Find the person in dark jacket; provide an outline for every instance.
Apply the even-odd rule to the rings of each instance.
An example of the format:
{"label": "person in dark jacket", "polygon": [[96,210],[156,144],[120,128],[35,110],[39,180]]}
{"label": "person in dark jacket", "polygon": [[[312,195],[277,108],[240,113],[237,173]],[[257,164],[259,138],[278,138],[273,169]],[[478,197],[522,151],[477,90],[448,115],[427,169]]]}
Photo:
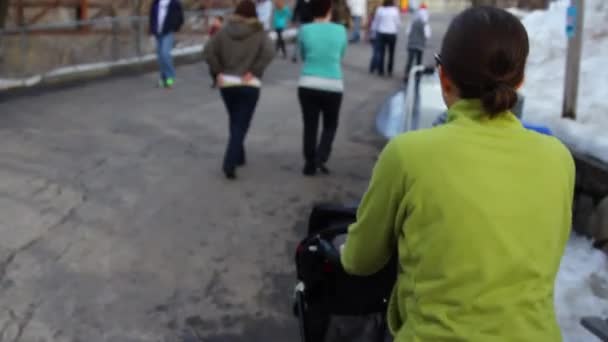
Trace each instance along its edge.
{"label": "person in dark jacket", "polygon": [[236,178],[236,167],[243,166],[246,161],[244,145],[245,138],[260,95],[261,79],[266,68],[274,57],[275,51],[273,42],[266,33],[262,24],[257,17],[255,4],[250,0],[242,0],[235,9],[234,15],[220,31],[208,42],[203,53],[205,59],[209,65],[212,74],[217,75],[217,84],[221,90],[221,95],[229,114],[230,136],[223,164],[223,170],[227,178],[232,180]]}
{"label": "person in dark jacket", "polygon": [[[299,26],[311,23],[314,20],[310,6],[310,0],[296,0],[296,4],[293,11],[292,18],[292,24],[295,26]],[[299,54],[299,48],[298,44],[294,44],[294,50],[292,60],[295,63],[297,63]]]}
{"label": "person in dark jacket", "polygon": [[157,43],[157,54],[160,70],[160,87],[170,88],[174,85],[175,79],[175,70],[172,59],[171,53],[174,43],[174,34],[180,30],[184,21],[183,9],[179,0],[155,0],[152,5],[150,12],[149,24],[150,30],[150,34],[156,37]]}

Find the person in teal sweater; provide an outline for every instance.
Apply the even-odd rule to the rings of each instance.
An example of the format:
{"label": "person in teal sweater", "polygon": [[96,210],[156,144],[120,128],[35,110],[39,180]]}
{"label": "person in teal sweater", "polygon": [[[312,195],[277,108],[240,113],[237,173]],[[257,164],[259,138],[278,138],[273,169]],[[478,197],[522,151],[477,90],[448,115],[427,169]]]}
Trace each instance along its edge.
{"label": "person in teal sweater", "polygon": [[448,109],[448,122],[442,126],[403,134],[388,143],[376,164],[369,187],[359,208],[356,223],[350,226],[341,257],[345,271],[357,275],[370,275],[381,269],[393,255],[399,256],[398,276],[388,308],[388,323],[396,342],[521,342],[528,341],[557,342],[562,341],[554,306],[554,283],[570,232],[575,174],[573,159],[568,149],[556,138],[527,130],[511,111],[517,101],[516,90],[522,85],[529,48],[528,34],[518,18],[503,10],[492,7],[473,7],[458,15],[449,26],[437,59],[443,97]]}
{"label": "person in teal sweater", "polygon": [[[316,174],[317,170],[327,174],[330,170],[325,166],[329,159],[338,125],[338,120],[344,87],[341,63],[345,53],[348,42],[346,28],[342,25],[330,22],[332,0],[311,0],[310,5],[312,13],[315,19],[312,23],[301,26],[298,38],[298,42],[303,63],[299,84],[298,94],[302,112],[304,129],[303,136],[305,165],[303,171],[304,175],[311,176]],[[323,128],[320,141],[317,146],[319,121],[322,116]]]}
{"label": "person in teal sweater", "polygon": [[287,58],[286,45],[283,37],[283,33],[287,26],[291,18],[291,11],[289,7],[285,4],[285,0],[278,0],[274,11],[273,18],[273,27],[276,33],[276,50],[282,52],[283,58]]}

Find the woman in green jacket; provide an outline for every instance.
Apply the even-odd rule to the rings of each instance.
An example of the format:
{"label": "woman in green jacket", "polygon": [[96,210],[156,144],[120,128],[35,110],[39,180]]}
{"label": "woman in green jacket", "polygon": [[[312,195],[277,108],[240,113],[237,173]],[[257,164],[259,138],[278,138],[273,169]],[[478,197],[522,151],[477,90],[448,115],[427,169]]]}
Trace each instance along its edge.
{"label": "woman in green jacket", "polygon": [[435,128],[408,133],[394,139],[385,147],[375,167],[370,185],[357,214],[357,222],[351,226],[342,256],[345,271],[358,275],[368,275],[380,270],[396,252],[399,260],[398,278],[389,306],[388,318],[391,331],[397,342],[466,341],[471,342],[562,341],[554,310],[554,282],[570,231],[575,167],[570,153],[557,139],[526,130],[510,110],[516,102],[516,90],[522,85],[529,46],[527,32],[517,18],[503,10],[487,7],[475,7],[465,11],[455,18],[444,38],[438,61],[443,97],[449,112],[448,124]]}

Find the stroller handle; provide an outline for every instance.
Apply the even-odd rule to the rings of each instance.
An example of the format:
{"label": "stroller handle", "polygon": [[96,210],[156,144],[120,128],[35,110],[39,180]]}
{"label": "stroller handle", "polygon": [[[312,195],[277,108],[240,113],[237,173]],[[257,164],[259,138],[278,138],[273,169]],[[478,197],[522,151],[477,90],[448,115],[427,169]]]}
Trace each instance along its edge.
{"label": "stroller handle", "polygon": [[324,258],[330,262],[333,266],[341,266],[341,260],[339,251],[338,251],[332,243],[328,241],[323,239],[319,239],[319,241],[320,251]]}
{"label": "stroller handle", "polygon": [[334,266],[341,267],[341,263],[340,252],[334,245],[330,240],[334,238],[339,235],[347,234],[348,230],[348,225],[342,224],[325,229],[316,236],[320,250],[321,255]]}

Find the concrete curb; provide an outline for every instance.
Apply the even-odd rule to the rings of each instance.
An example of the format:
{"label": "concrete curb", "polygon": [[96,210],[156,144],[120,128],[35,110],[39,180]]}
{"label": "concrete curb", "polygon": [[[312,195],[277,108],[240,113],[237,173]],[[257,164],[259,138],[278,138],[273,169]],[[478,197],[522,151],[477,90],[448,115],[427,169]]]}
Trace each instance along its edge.
{"label": "concrete curb", "polygon": [[[0,94],[8,96],[25,94],[43,90],[48,90],[78,85],[93,81],[111,77],[133,75],[153,71],[157,69],[157,62],[154,55],[147,55],[140,57],[127,59],[109,63],[99,63],[89,64],[57,69],[42,75],[38,75],[25,79],[16,80],[14,85],[10,85],[4,89],[0,89]],[[174,63],[177,65],[194,64],[202,60],[202,55],[203,45],[199,45],[174,51]]]}

